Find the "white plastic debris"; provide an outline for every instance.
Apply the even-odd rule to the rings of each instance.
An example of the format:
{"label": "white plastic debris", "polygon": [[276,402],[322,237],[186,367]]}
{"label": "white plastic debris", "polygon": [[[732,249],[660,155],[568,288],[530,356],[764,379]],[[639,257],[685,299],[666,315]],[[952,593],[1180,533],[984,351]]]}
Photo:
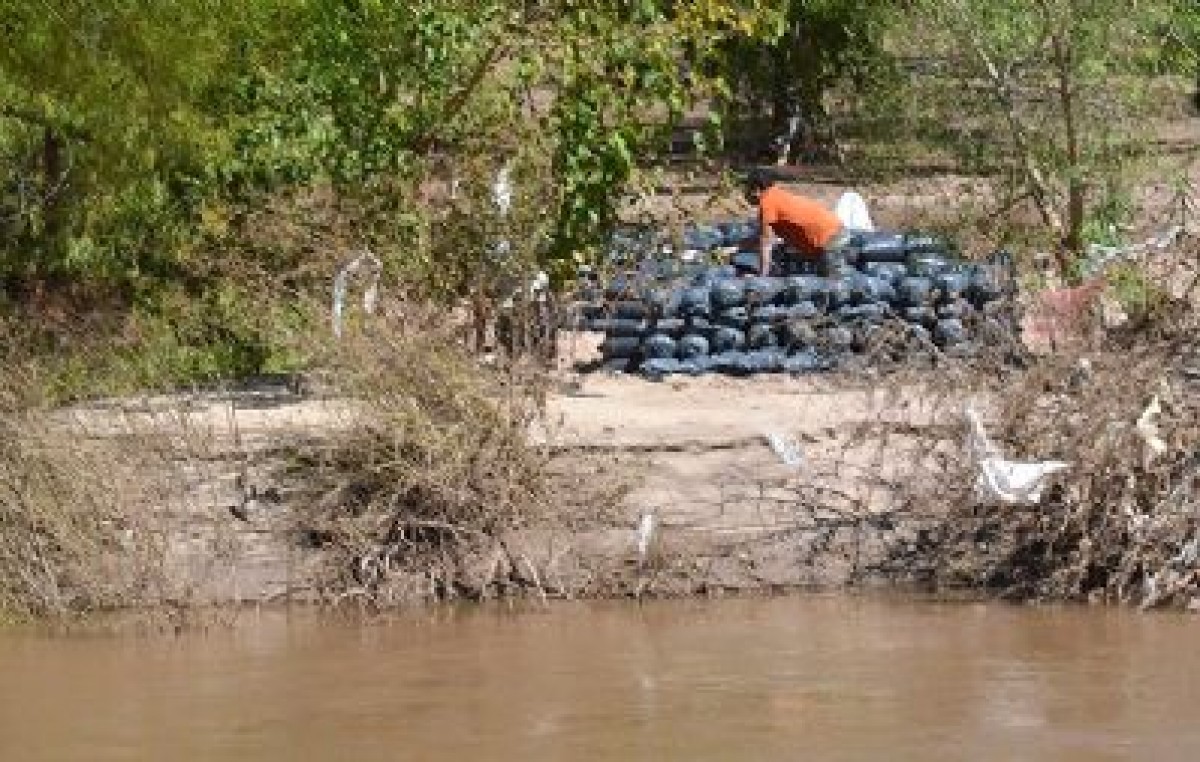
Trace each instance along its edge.
{"label": "white plastic debris", "polygon": [[637,550],[640,559],[645,559],[649,551],[650,546],[652,542],[655,528],[655,517],[653,513],[648,512],[641,515],[637,532]]}
{"label": "white plastic debris", "polygon": [[509,214],[512,205],[513,189],[511,178],[511,164],[507,163],[499,170],[492,186],[493,201],[500,216],[505,217]]}
{"label": "white plastic debris", "polygon": [[1150,517],[1146,514],[1135,511],[1130,508],[1126,508],[1125,512],[1128,522],[1128,526],[1130,531],[1136,534],[1140,533],[1149,526],[1150,521]]}
{"label": "white plastic debris", "polygon": [[842,194],[835,206],[834,212],[847,230],[862,232],[875,232],[875,227],[864,199],[860,194],[854,191],[849,191]]}
{"label": "white plastic debris", "polygon": [[1178,554],[1171,559],[1170,563],[1187,567],[1191,567],[1195,565],[1200,558],[1200,536],[1196,536],[1184,544]]}
{"label": "white plastic debris", "polygon": [[350,279],[355,276],[361,274],[366,283],[363,294],[363,309],[366,314],[375,314],[378,298],[378,284],[382,268],[380,260],[369,251],[363,251],[340,268],[335,277],[333,287],[332,324],[335,337],[341,338],[346,295]]}
{"label": "white plastic debris", "polygon": [[981,499],[1013,504],[1037,504],[1051,475],[1070,468],[1070,464],[1057,461],[1031,462],[1018,462],[1005,459],[988,437],[978,414],[969,403],[964,411],[968,424],[968,450],[977,465],[978,473],[975,485],[976,493]]}
{"label": "white plastic debris", "polygon": [[1165,441],[1161,438],[1156,420],[1162,411],[1159,397],[1155,396],[1136,421],[1136,429],[1147,449],[1147,461],[1165,453],[1168,447]]}
{"label": "white plastic debris", "polygon": [[1108,246],[1093,244],[1088,247],[1087,256],[1081,270],[1085,276],[1095,273],[1113,262],[1157,251],[1161,252],[1175,244],[1187,231],[1181,226],[1174,226],[1140,243],[1123,246]]}
{"label": "white plastic debris", "polygon": [[803,453],[798,443],[789,437],[777,432],[771,432],[766,435],[767,442],[774,452],[784,464],[793,469],[799,469],[803,462]]}

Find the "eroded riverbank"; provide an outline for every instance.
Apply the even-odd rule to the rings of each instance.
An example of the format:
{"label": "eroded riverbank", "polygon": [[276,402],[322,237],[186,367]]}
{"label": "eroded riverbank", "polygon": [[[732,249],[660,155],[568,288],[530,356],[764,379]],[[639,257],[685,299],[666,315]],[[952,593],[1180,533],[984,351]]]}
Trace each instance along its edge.
{"label": "eroded riverbank", "polygon": [[[564,597],[604,595],[667,595],[835,586],[871,581],[893,545],[917,541],[912,531],[894,525],[898,509],[888,483],[928,454],[921,439],[894,434],[885,453],[854,438],[862,426],[893,425],[900,431],[945,425],[945,411],[911,401],[883,400],[864,383],[846,378],[696,379],[656,385],[630,378],[595,375],[548,399],[545,416],[530,433],[537,447],[553,452],[552,468],[616,486],[620,499],[603,521],[526,526],[504,533],[504,559],[481,553],[470,572],[487,588],[487,575],[511,577],[537,595]],[[343,400],[306,397],[280,389],[248,393],[155,399],[74,410],[62,418],[99,440],[140,442],[148,430],[190,456],[181,466],[187,478],[162,485],[167,578],[178,599],[198,603],[257,603],[313,599],[313,570],[323,562],[323,551],[297,534],[297,517],[305,510],[304,473],[288,466],[298,447],[334,438],[363,424],[363,410]],[[653,528],[650,538],[638,535],[648,519]]]}

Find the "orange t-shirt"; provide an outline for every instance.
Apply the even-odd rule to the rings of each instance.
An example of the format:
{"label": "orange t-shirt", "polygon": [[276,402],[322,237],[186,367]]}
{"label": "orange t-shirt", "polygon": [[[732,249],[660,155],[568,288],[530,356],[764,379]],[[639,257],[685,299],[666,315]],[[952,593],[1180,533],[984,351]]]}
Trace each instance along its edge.
{"label": "orange t-shirt", "polygon": [[764,228],[769,225],[777,236],[807,254],[820,254],[826,246],[841,230],[843,224],[833,212],[814,200],[790,193],[778,186],[772,186],[762,193],[760,203],[760,221]]}

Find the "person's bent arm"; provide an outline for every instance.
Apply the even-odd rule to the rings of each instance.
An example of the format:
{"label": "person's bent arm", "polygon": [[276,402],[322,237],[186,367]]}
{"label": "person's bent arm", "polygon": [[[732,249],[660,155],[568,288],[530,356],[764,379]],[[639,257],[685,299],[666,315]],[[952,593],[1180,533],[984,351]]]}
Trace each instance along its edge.
{"label": "person's bent arm", "polygon": [[772,234],[769,226],[764,224],[761,231],[759,241],[760,265],[759,274],[763,276],[770,276],[771,266],[771,262]]}

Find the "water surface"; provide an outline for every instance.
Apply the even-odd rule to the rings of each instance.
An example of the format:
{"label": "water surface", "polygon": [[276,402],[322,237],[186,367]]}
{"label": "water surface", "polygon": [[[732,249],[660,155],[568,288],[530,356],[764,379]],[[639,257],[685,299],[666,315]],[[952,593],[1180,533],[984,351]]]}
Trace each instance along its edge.
{"label": "water surface", "polygon": [[23,633],[0,634],[0,760],[179,760],[289,762],[300,760],[622,760],[1197,760],[1200,751],[1200,618],[1078,608],[1045,609],[820,597],[746,601],[554,606],[549,612],[465,611],[413,616],[367,625],[275,613],[253,617],[235,628],[175,637],[47,637]]}

